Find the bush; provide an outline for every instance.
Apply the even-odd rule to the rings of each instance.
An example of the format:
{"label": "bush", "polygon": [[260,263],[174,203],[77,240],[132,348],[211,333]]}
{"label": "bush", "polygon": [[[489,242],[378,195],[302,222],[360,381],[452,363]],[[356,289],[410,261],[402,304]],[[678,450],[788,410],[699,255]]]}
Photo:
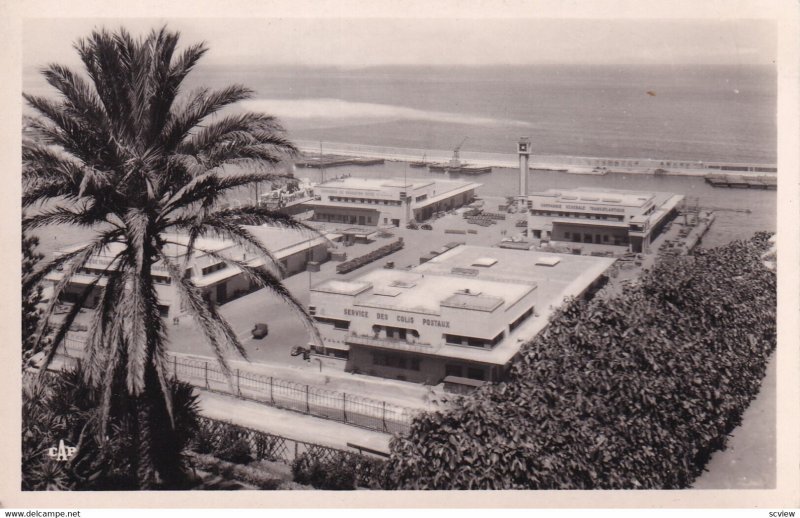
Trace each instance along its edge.
{"label": "bush", "polygon": [[737,241],[716,249],[698,251],[695,256],[670,259],[643,274],[640,282],[612,300],[572,301],[558,313],[544,332],[524,346],[507,382],[484,386],[471,395],[458,399],[450,410],[422,414],[414,422],[408,435],[391,441],[391,457],[381,475],[386,488],[421,489],[651,489],[687,488],[702,471],[711,454],[725,445],[726,437],[740,422],[743,411],[758,392],[769,356],[776,346],[776,274],[763,266],[761,256],[769,247],[769,234],[760,233],[748,241]]}
{"label": "bush", "polygon": [[297,457],[292,464],[292,470],[294,481],[301,484],[310,485],[318,489],[333,490],[353,490],[356,486],[354,465],[344,456],[336,456],[325,461],[319,456],[306,452]]}
{"label": "bush", "polygon": [[212,455],[225,461],[240,464],[247,464],[254,460],[250,442],[246,430],[237,428],[229,423],[207,419],[202,419],[199,424],[198,431],[193,441],[191,448],[195,453]]}
{"label": "bush", "polygon": [[[41,385],[35,385],[31,374],[26,375],[23,383],[22,406],[22,490],[137,490],[139,485],[135,470],[138,446],[133,440],[132,424],[126,414],[117,411],[110,414],[106,435],[102,440],[98,439],[100,397],[96,391],[85,384],[83,370],[80,362],[75,369],[49,374]],[[190,439],[196,432],[198,410],[193,387],[180,382],[170,384],[176,430],[175,452],[183,464],[183,469],[188,470],[183,455]],[[78,447],[75,455],[65,462],[51,458],[48,454],[50,448],[58,446],[62,439],[67,446]],[[187,472],[185,483],[191,482]],[[162,488],[180,489],[184,486]],[[119,409],[121,405],[115,404],[112,408]],[[124,391],[116,391],[115,398]]]}
{"label": "bush", "polygon": [[335,490],[352,490],[359,486],[374,489],[379,489],[379,476],[383,468],[384,461],[360,455],[343,452],[331,455],[322,455],[314,451],[309,451],[298,456],[292,464],[292,472],[294,476],[294,481],[300,484],[310,485],[318,489]]}
{"label": "bush", "polygon": [[278,477],[271,473],[251,466],[244,466],[240,464],[223,460],[213,456],[200,454],[193,454],[192,459],[193,466],[219,476],[229,481],[233,480],[245,483],[263,490],[277,490],[283,481]]}

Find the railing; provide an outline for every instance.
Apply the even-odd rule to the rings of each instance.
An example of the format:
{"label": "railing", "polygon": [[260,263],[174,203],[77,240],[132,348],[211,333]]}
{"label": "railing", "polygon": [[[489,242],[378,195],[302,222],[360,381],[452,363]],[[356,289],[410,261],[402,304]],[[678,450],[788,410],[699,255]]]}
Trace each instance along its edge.
{"label": "railing", "polygon": [[210,435],[222,436],[232,432],[239,438],[245,440],[250,447],[250,452],[255,461],[262,460],[284,462],[289,464],[302,454],[306,453],[321,461],[329,461],[341,455],[350,456],[362,456],[366,453],[373,457],[387,457],[388,453],[371,449],[355,444],[348,443],[348,446],[358,451],[358,453],[281,436],[224,421],[203,417],[199,417],[201,432]]}
{"label": "railing", "polygon": [[[259,374],[240,369],[233,369],[229,380],[215,361],[184,358],[168,353],[169,371],[172,377],[198,388],[230,395],[284,409],[342,422],[351,425],[387,433],[406,433],[417,410],[381,401]],[[83,351],[83,342],[72,337],[67,337],[62,347],[63,355],[73,358],[79,358]]]}

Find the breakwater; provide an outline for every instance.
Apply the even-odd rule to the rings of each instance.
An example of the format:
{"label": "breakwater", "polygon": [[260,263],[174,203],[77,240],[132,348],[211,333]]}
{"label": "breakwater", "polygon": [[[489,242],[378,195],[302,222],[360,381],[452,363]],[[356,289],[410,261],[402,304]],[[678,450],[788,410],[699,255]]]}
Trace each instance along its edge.
{"label": "breakwater", "polygon": [[[614,173],[662,175],[667,176],[704,176],[710,173],[742,174],[759,173],[765,175],[773,175],[777,173],[777,165],[771,164],[732,163],[676,159],[589,157],[562,155],[532,154],[529,163],[531,169],[559,171],[581,174]],[[321,146],[328,152],[341,156],[391,160],[406,162],[417,161],[424,155],[429,162],[445,162],[451,158],[452,150],[437,150],[376,146],[348,143],[320,142],[298,140],[296,143],[300,149],[309,154],[319,150]],[[460,155],[463,160],[477,166],[484,166],[504,168],[518,168],[518,158],[516,153],[492,153],[461,150]],[[513,148],[515,142],[509,142],[509,147]]]}

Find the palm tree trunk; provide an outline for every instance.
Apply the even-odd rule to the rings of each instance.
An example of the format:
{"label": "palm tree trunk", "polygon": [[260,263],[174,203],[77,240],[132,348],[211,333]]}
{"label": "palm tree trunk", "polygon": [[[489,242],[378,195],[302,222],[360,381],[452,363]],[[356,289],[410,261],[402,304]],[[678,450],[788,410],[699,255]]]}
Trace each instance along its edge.
{"label": "palm tree trunk", "polygon": [[140,465],[139,476],[143,489],[178,489],[185,483],[186,477],[183,468],[183,458],[175,427],[166,404],[156,368],[153,363],[148,362],[145,373],[145,391],[138,399],[138,420],[141,432],[139,448]]}

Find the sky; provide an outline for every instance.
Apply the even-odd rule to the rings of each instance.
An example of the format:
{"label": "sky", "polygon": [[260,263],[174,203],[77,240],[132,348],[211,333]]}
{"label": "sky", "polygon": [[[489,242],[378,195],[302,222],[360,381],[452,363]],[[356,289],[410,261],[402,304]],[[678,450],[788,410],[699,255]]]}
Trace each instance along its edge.
{"label": "sky", "polygon": [[322,18],[269,17],[196,19],[177,18],[25,19],[23,25],[23,62],[25,67],[39,67],[51,61],[73,66],[79,64],[72,44],[96,28],[125,26],[131,33],[141,35],[162,24],[181,32],[183,45],[204,40],[211,49],[204,59],[206,65],[235,64],[291,65],[356,67],[378,65],[394,65],[580,64],[773,64],[776,56],[776,23],[769,19],[721,19],[707,16],[693,19],[598,17],[593,19],[555,18],[396,17],[370,18],[349,17],[345,15]]}

